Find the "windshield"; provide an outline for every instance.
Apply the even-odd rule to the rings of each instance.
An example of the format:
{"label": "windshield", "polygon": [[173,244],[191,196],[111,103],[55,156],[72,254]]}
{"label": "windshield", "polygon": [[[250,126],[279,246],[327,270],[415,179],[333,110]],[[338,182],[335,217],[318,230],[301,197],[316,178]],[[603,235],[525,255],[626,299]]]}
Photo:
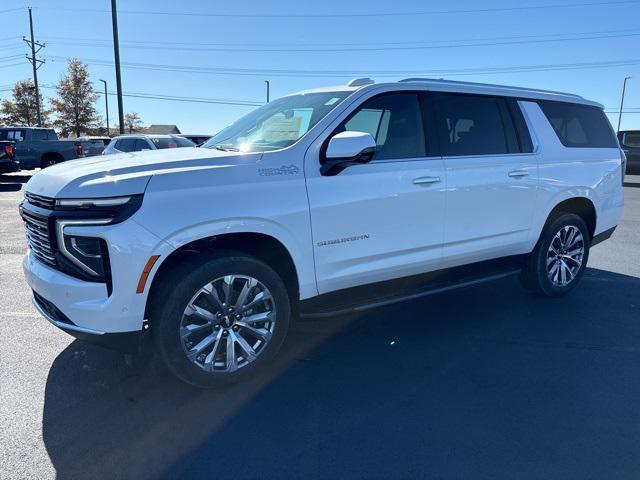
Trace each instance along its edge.
{"label": "windshield", "polygon": [[338,92],[324,92],[294,95],[280,98],[257,109],[240,119],[211,138],[204,144],[202,148],[215,148],[225,150],[248,152],[275,150],[287,147],[293,144],[351,93],[350,91],[340,91]]}

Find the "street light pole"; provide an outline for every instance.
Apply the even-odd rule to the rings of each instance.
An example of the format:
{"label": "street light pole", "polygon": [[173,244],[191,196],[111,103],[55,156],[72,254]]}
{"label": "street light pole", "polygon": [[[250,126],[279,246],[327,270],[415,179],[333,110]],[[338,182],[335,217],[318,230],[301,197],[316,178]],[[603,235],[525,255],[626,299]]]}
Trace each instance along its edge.
{"label": "street light pole", "polygon": [[122,93],[121,76],[120,65],[119,42],[118,34],[117,13],[116,0],[111,0],[112,12],[112,27],[113,31],[114,53],[116,80],[116,84],[118,108],[119,128],[120,134],[124,134],[124,119],[123,106]]}
{"label": "street light pole", "polygon": [[270,82],[269,80],[265,80],[266,88],[266,102],[269,103],[270,99]]}
{"label": "street light pole", "polygon": [[623,111],[624,100],[627,80],[631,79],[633,77],[627,76],[626,75],[623,82],[623,86],[621,100],[619,115],[617,131],[618,133],[620,130],[622,113]]}
{"label": "street light pole", "polygon": [[106,131],[108,137],[110,132],[109,121],[109,115],[108,100],[107,83],[105,80],[101,79],[99,80],[104,83],[104,88],[105,105],[106,113]]}

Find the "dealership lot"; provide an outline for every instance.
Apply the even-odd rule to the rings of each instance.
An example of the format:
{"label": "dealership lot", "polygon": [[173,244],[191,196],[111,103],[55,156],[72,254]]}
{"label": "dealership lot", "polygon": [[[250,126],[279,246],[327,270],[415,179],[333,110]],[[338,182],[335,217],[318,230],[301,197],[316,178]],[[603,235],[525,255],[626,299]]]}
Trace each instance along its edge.
{"label": "dealership lot", "polygon": [[26,248],[17,209],[28,173],[0,176],[0,469],[2,478],[126,478],[185,477],[205,473],[225,478],[420,478],[635,478],[640,468],[640,176],[627,176],[625,186],[626,205],[623,220],[611,240],[593,249],[583,284],[565,299],[540,299],[525,292],[513,278],[335,320],[299,322],[283,354],[264,378],[218,391],[201,391],[184,386],[152,362],[139,357],[128,362],[119,354],[76,341],[49,324],[34,311],[20,265]]}

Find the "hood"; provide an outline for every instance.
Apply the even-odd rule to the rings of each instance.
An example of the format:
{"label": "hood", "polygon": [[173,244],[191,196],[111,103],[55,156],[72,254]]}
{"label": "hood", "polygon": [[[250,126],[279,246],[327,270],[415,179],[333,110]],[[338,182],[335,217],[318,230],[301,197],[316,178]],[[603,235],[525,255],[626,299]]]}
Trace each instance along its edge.
{"label": "hood", "polygon": [[29,193],[56,198],[85,198],[110,197],[143,193],[150,178],[157,173],[168,173],[202,169],[229,168],[240,164],[255,163],[261,158],[261,153],[242,154],[237,152],[226,152],[210,149],[185,147],[181,148],[98,156],[82,159],[67,161],[44,169],[34,175],[27,183],[25,188]]}

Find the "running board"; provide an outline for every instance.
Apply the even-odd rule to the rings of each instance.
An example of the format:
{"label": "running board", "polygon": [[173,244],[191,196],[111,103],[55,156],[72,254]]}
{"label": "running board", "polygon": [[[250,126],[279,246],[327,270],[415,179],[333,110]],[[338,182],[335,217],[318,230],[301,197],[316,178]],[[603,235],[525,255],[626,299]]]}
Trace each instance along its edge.
{"label": "running board", "polygon": [[336,309],[331,310],[319,309],[315,311],[305,311],[303,301],[299,317],[302,319],[318,319],[362,312],[372,309],[412,300],[448,291],[477,285],[497,280],[519,274],[521,271],[521,267],[514,267],[504,271],[480,277],[451,282],[444,285],[431,285],[399,295],[385,297],[374,299],[361,303],[342,306]]}

